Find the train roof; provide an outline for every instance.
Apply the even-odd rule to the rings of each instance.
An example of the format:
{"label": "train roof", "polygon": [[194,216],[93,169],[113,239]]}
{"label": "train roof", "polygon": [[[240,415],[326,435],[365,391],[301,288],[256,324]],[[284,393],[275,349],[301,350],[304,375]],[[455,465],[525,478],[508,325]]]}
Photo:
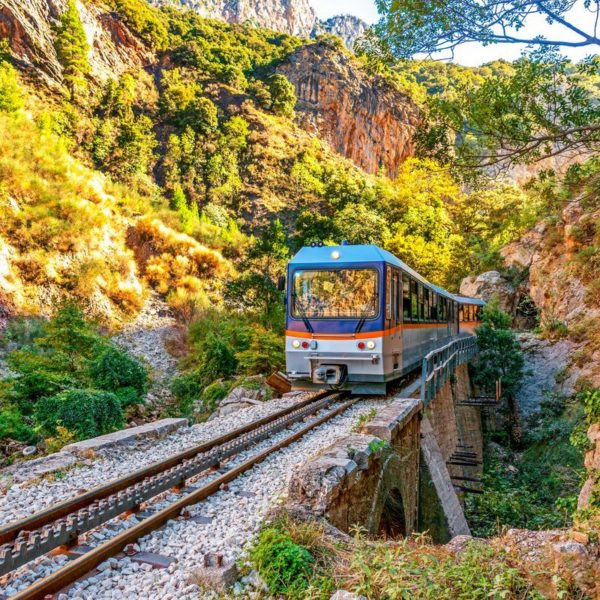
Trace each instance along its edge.
{"label": "train roof", "polygon": [[453,295],[455,300],[460,304],[471,304],[479,306],[485,306],[486,302],[479,298],[468,297],[466,296]]}
{"label": "train roof", "polygon": [[[314,265],[325,266],[352,263],[366,263],[383,262],[397,266],[417,280],[426,285],[438,293],[451,299],[455,299],[455,296],[442,288],[429,282],[405,263],[389,252],[375,245],[349,245],[304,247],[291,259],[289,265]],[[334,251],[339,251],[339,258],[335,259],[331,256]]]}

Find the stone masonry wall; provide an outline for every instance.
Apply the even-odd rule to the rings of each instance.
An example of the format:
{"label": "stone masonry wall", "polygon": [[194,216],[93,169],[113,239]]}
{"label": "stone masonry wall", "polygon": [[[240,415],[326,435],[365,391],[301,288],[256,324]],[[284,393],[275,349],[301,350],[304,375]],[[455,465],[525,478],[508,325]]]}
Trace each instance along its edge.
{"label": "stone masonry wall", "polygon": [[397,399],[379,413],[377,417],[363,427],[361,432],[344,437],[297,470],[289,484],[288,510],[297,515],[326,518],[329,522],[346,533],[355,525],[363,526],[369,533],[377,534],[386,517],[384,513],[389,494],[400,494],[404,515],[404,528],[408,534],[416,529],[418,493],[420,401],[412,399]]}

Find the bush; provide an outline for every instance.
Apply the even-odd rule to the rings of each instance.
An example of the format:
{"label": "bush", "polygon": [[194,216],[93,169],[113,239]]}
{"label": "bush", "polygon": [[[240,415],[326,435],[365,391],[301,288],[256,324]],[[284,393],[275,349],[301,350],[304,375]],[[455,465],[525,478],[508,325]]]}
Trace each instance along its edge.
{"label": "bush", "polygon": [[250,553],[250,559],[269,588],[270,592],[275,595],[284,594],[288,597],[303,598],[302,593],[308,588],[310,576],[314,562],[314,557],[306,548],[296,543],[285,533],[273,527],[267,527],[261,532],[257,543]]}
{"label": "bush", "polygon": [[274,371],[282,369],[285,365],[284,346],[283,336],[259,326],[252,333],[250,345],[246,350],[237,353],[236,357],[239,363],[238,367],[239,371],[249,375],[269,374]]}
{"label": "bush", "polygon": [[41,398],[35,406],[35,417],[45,433],[52,435],[57,435],[59,424],[75,434],[79,440],[99,436],[124,426],[124,418],[120,400],[116,395],[106,391],[92,390],[80,390],[72,389],[52,396]]}
{"label": "bush", "polygon": [[123,18],[126,24],[146,42],[156,49],[161,50],[167,46],[168,42],[168,33],[166,28],[159,17],[160,13],[151,7],[143,0],[114,0],[113,3],[117,11]]}
{"label": "bush", "polygon": [[9,112],[13,112],[19,110],[23,105],[23,93],[19,84],[16,70],[9,63],[0,61],[0,111]]}
{"label": "bush", "polygon": [[29,425],[25,422],[20,412],[16,409],[0,410],[0,440],[5,439],[10,439],[28,443],[35,441],[36,435]]}
{"label": "bush", "polygon": [[275,74],[270,77],[268,81],[269,89],[272,101],[272,110],[278,115],[292,118],[294,114],[294,110],[297,100],[294,85],[283,75],[279,74]]}
{"label": "bush", "polygon": [[89,373],[93,386],[99,389],[112,392],[119,398],[122,408],[141,402],[147,389],[148,381],[147,371],[142,364],[125,353],[114,348],[107,348],[97,359],[91,362]]}

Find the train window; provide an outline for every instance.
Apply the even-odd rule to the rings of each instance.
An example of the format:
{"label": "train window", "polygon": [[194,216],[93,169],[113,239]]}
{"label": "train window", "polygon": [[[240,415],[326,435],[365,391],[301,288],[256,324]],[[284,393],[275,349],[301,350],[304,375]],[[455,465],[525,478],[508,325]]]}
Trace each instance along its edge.
{"label": "train window", "polygon": [[423,291],[423,318],[425,321],[429,321],[430,317],[430,299],[429,301],[430,291],[426,288],[424,286]]}
{"label": "train window", "polygon": [[433,322],[437,322],[438,320],[438,295],[434,292],[433,291],[431,301],[432,299],[431,308],[431,318]]}
{"label": "train window", "polygon": [[465,309],[464,305],[460,305],[459,308],[459,322],[464,322],[464,309]]}
{"label": "train window", "polygon": [[481,321],[482,319],[482,307],[480,306],[477,307],[476,316],[476,321]]}
{"label": "train window", "polygon": [[390,320],[392,317],[392,285],[391,287],[392,270],[389,264],[386,268],[386,319]]}
{"label": "train window", "polygon": [[411,310],[410,287],[410,279],[405,273],[403,276],[403,314],[404,322],[411,322]]}
{"label": "train window", "polygon": [[296,318],[375,318],[379,312],[378,274],[375,269],[332,269],[330,270],[296,270],[293,275],[292,300],[292,316]]}
{"label": "train window", "polygon": [[425,319],[425,311],[424,296],[424,292],[422,284],[419,283],[417,287],[418,289],[419,319],[419,320],[424,321]]}
{"label": "train window", "polygon": [[418,285],[416,281],[411,279],[411,310],[413,323],[419,320],[419,313],[418,290]]}

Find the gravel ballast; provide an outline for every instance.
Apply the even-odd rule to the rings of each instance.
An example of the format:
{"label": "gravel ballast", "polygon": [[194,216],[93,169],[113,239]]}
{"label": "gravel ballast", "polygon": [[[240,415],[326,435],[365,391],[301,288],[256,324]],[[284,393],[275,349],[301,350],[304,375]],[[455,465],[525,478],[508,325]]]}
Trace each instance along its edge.
{"label": "gravel ballast", "polygon": [[[228,560],[238,560],[259,529],[265,517],[282,499],[295,468],[351,431],[360,415],[381,404],[376,401],[363,401],[309,433],[296,443],[272,455],[214,495],[189,509],[192,516],[206,517],[201,523],[191,520],[170,521],[166,526],[139,540],[140,551],[155,553],[172,558],[174,562],[166,569],[151,569],[150,565],[140,565],[128,559],[106,561],[97,575],[73,586],[61,600],[72,598],[106,599],[113,598],[142,598],[162,600],[210,598],[216,597],[213,592],[201,590],[195,573],[207,552],[219,552]],[[108,452],[99,462],[105,462],[102,481],[106,481],[106,467],[128,473],[134,460],[135,468],[184,449],[185,445],[206,440],[265,415],[268,406],[273,412],[301,399],[294,398],[271,402],[192,429],[154,444],[153,452],[161,452],[160,456],[147,457],[148,450]],[[15,573],[0,592],[10,595],[59,567],[57,560],[44,557]],[[67,497],[80,480],[92,481],[99,468],[97,463],[72,471],[62,482],[66,486],[52,492]],[[303,427],[306,423],[299,423],[239,455],[226,466],[232,467]],[[108,528],[93,532],[83,542],[94,545],[138,522],[133,516],[126,520],[111,522]],[[153,510],[167,505],[176,496],[168,494],[152,506]],[[54,482],[40,482],[20,491],[37,496],[33,490]],[[196,486],[206,483],[220,474],[213,473],[196,482]],[[147,458],[146,463],[136,462],[142,459],[140,452]],[[263,592],[253,592],[259,597],[265,597]],[[25,510],[25,504],[20,502],[20,510]],[[236,584],[237,593],[241,592],[240,584]],[[124,468],[123,460],[131,466]]]}

